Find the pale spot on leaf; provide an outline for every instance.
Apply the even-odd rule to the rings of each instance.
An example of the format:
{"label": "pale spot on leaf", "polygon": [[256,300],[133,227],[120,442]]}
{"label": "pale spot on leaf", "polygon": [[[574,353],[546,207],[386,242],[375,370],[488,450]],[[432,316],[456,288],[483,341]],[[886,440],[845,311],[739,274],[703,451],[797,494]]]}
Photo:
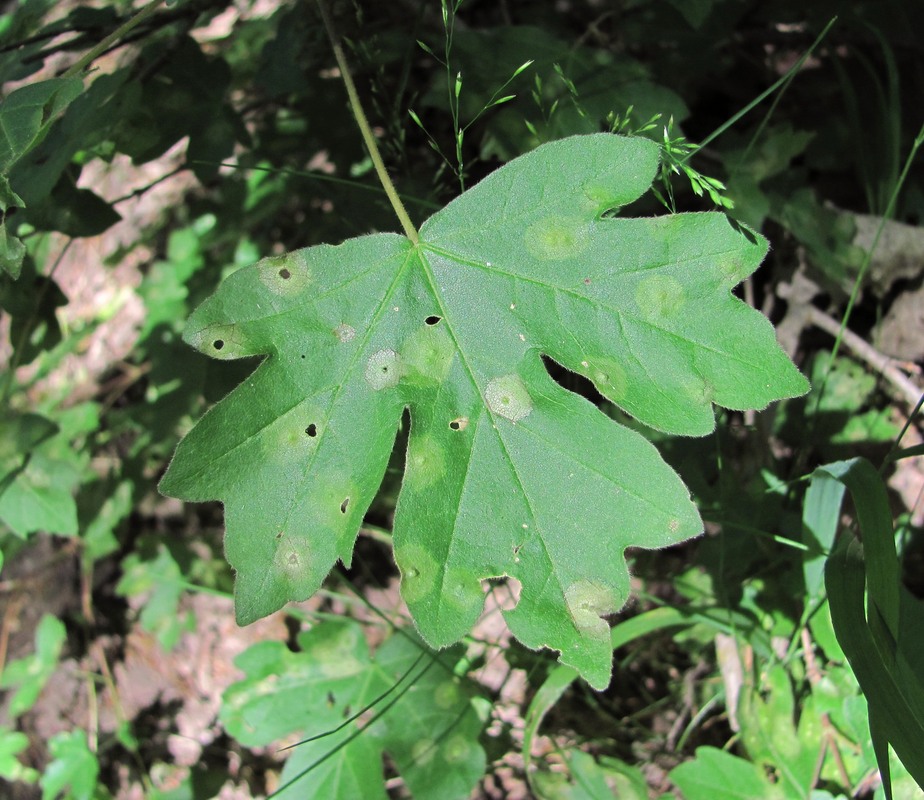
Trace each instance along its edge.
{"label": "pale spot on leaf", "polygon": [[524,383],[519,376],[512,374],[492,379],[488,384],[485,391],[485,400],[490,410],[498,415],[515,422],[524,418],[530,414],[533,408],[533,402]]}

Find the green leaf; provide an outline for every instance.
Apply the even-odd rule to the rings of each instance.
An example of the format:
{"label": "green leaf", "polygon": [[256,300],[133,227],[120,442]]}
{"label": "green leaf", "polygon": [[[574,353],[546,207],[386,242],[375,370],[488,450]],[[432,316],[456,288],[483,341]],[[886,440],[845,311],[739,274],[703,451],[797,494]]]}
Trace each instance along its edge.
{"label": "green leaf", "polygon": [[[83,436],[98,425],[98,410],[91,404],[86,403],[66,409],[56,409],[55,423],[39,418],[29,423],[25,431],[6,439],[6,444],[0,444],[0,450],[7,449],[7,454],[19,446],[21,455],[18,460],[12,455],[7,463],[14,469],[2,481],[0,497],[0,519],[8,525],[17,536],[25,539],[29,533],[38,530],[65,535],[76,535],[78,528],[77,511],[74,492],[88,468],[90,452],[82,446]],[[48,424],[58,425],[60,429],[54,434]],[[0,440],[7,437],[0,433]]]}
{"label": "green leaf", "polygon": [[80,524],[84,563],[93,563],[116,551],[120,545],[115,534],[116,527],[130,514],[134,507],[133,484],[130,480],[124,480],[117,483],[113,481],[98,481],[82,490],[78,499],[78,515]]}
{"label": "green leaf", "polygon": [[39,143],[51,124],[62,110],[83,91],[83,82],[79,77],[67,78],[54,78],[27,85],[10,93],[0,106],[0,171],[7,172],[13,163]]}
{"label": "green leaf", "polygon": [[180,567],[168,549],[161,544],[154,559],[146,560],[138,553],[130,553],[122,563],[123,575],[116,587],[116,593],[124,597],[149,593],[139,617],[143,629],[155,635],[164,651],[169,652],[174,648],[183,632],[190,629],[192,620],[189,614],[181,614],[179,606],[186,584]]}
{"label": "green leaf", "polygon": [[624,549],[664,547],[701,533],[702,524],[686,488],[645,438],[609,419],[587,400],[560,387],[547,373],[542,355],[589,379],[603,396],[647,425],[674,433],[700,436],[714,429],[713,403],[736,409],[763,407],[776,398],[804,393],[808,385],[775,342],[769,321],[730,294],[733,287],[757,267],[768,245],[754,234],[734,228],[722,214],[677,215],[652,219],[617,219],[603,214],[640,197],[657,169],[659,147],[650,141],[602,134],[566,139],[543,146],[498,170],[423,224],[417,247],[402,235],[378,234],[267,259],[234,274],[190,318],[185,341],[219,359],[268,354],[256,372],[204,417],[182,443],[160,486],[164,493],[192,501],[219,499],[225,503],[227,557],[236,571],[237,619],[246,624],[316,590],[338,558],[349,564],[358,527],[382,480],[403,410],[409,407],[412,422],[403,484],[394,522],[395,557],[402,573],[402,594],[422,635],[431,646],[448,646],[469,631],[483,609],[482,578],[509,574],[524,586],[519,605],[505,615],[512,632],[529,648],[551,647],[596,688],[608,685],[611,663],[609,627],[600,617],[618,611],[630,596]]}
{"label": "green leaf", "polygon": [[29,738],[22,732],[10,730],[4,727],[0,727],[0,777],[10,781],[20,781],[28,783],[34,783],[38,777],[36,770],[25,766],[16,756],[29,747]]}
{"label": "green leaf", "polygon": [[11,92],[0,105],[0,210],[4,215],[0,223],[0,272],[5,272],[15,279],[19,277],[26,252],[24,243],[6,228],[6,211],[12,207],[25,207],[25,202],[11,187],[8,174],[21,158],[42,142],[53,124],[63,111],[83,90],[82,78],[54,78],[30,84]]}
{"label": "green leaf", "polygon": [[135,96],[129,88],[123,90],[124,85],[133,86],[129,80],[130,70],[124,69],[96,77],[84,92],[74,98],[56,124],[49,124],[33,147],[10,167],[10,180],[29,208],[48,196],[79,151],[87,152],[102,146],[107,136],[125,113]]}
{"label": "green leaf", "polygon": [[787,797],[804,797],[810,792],[821,741],[820,723],[817,718],[804,713],[796,724],[796,702],[788,673],[784,667],[777,664],[768,668],[762,680],[758,684],[747,674],[745,688],[739,699],[738,716],[741,727],[741,740],[754,763],[775,771],[778,775],[778,781]]}
{"label": "green leaf", "polygon": [[33,706],[44,686],[56,668],[62,647],[66,638],[66,633],[63,623],[55,617],[47,614],[42,617],[35,631],[35,654],[7,663],[0,677],[0,688],[5,690],[16,689],[8,704],[9,715],[14,718],[26,712]]}
{"label": "green leaf", "polygon": [[58,733],[50,739],[49,748],[53,759],[46,769],[40,781],[42,788],[42,800],[54,800],[67,790],[65,796],[69,800],[92,800],[96,788],[99,765],[96,755],[89,749],[85,732],[81,730]]}
{"label": "green leaf", "polygon": [[0,420],[0,496],[25,466],[33,449],[58,431],[58,426],[51,420],[37,414],[28,413],[22,414],[5,408],[5,419]]}
{"label": "green leaf", "polygon": [[37,273],[34,261],[30,257],[22,266],[21,272],[15,281],[0,272],[0,307],[11,315],[9,340],[12,344],[15,356],[14,363],[21,366],[32,361],[44,351],[51,349],[61,342],[62,334],[55,310],[68,303],[67,298],[53,279]]}
{"label": "green leaf", "polygon": [[768,800],[782,797],[779,787],[771,783],[761,768],[750,762],[719,749],[704,746],[696,749],[696,758],[680,765],[670,772],[669,777],[682,792],[685,800]]}
{"label": "green leaf", "polygon": [[715,3],[715,0],[668,0],[694,29],[700,29],[710,14]]}
{"label": "green leaf", "polygon": [[649,795],[645,779],[641,771],[618,760],[604,757],[599,762],[592,756],[575,748],[565,753],[565,762],[570,772],[570,779],[560,772],[540,772],[533,777],[531,784],[539,800],[611,800],[616,797],[622,800],[647,800]]}
{"label": "green leaf", "polygon": [[[299,636],[301,652],[293,653],[282,642],[266,642],[253,646],[236,659],[236,664],[247,677],[226,690],[220,716],[229,733],[247,746],[265,745],[298,730],[315,739],[297,745],[283,772],[281,798],[386,798],[381,753],[387,751],[415,798],[467,797],[485,769],[485,755],[477,741],[483,724],[474,710],[468,688],[452,673],[452,666],[463,655],[461,647],[435,654],[405,632],[396,632],[371,659],[361,626],[350,620],[326,622]],[[362,726],[350,720],[360,715]]]}
{"label": "green leaf", "polygon": [[[813,485],[835,481],[850,490],[863,542],[851,535],[842,535],[826,563],[825,580],[834,630],[868,702],[871,740],[882,775],[886,797],[891,798],[889,751],[890,745],[918,785],[924,787],[924,757],[920,745],[924,735],[924,658],[921,649],[923,606],[902,585],[888,496],[884,482],[870,463],[861,457],[822,466],[812,475]],[[864,588],[868,605],[864,611]]]}
{"label": "green leaf", "polygon": [[39,530],[71,536],[77,533],[77,513],[73,492],[80,479],[72,464],[56,459],[39,450],[33,453],[22,471],[0,496],[0,517],[19,537],[24,538],[30,533]]}
{"label": "green leaf", "polygon": [[5,217],[0,223],[0,271],[6,272],[14,279],[19,277],[26,252],[25,246],[19,238],[10,234]]}
{"label": "green leaf", "polygon": [[24,213],[24,217],[35,229],[48,231],[53,230],[72,237],[86,237],[100,234],[119,221],[121,217],[111,206],[89,189],[78,189],[74,183],[75,175],[65,174],[55,187],[49,196],[34,204]]}

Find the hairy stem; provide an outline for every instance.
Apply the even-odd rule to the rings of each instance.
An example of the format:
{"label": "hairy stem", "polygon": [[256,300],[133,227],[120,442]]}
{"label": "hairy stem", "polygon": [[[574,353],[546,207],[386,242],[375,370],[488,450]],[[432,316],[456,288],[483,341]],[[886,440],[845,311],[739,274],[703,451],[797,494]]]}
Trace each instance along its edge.
{"label": "hairy stem", "polygon": [[347,64],[344,52],[332,24],[325,0],[318,0],[319,9],[348,95],[351,108],[379,179],[408,239],[416,246],[419,236],[387,172],[369,123],[361,105],[357,91]]}

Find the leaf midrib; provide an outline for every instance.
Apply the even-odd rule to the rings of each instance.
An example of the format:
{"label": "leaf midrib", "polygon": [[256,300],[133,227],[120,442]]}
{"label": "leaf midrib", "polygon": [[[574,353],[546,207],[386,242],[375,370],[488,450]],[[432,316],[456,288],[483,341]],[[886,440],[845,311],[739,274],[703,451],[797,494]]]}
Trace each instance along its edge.
{"label": "leaf midrib", "polygon": [[[535,535],[541,545],[548,567],[547,583],[550,577],[556,574],[555,565],[541,531],[535,509],[511,454],[498,428],[496,416],[486,403],[482,405],[492,422],[492,429],[496,432],[497,440],[504,457],[508,463],[517,485],[526,504]],[[437,303],[462,364],[472,384],[476,389],[480,397],[484,398],[484,391],[475,377],[475,371],[466,356],[465,349],[461,347],[451,322],[451,316],[443,301],[442,295],[438,288],[436,280],[425,254],[428,248],[421,243],[417,247],[419,259],[424,276]],[[441,566],[441,589],[445,589],[447,559]],[[564,597],[564,588],[556,577],[556,581]],[[470,473],[470,462],[467,466],[465,481]],[[447,594],[442,590],[439,594],[440,601]],[[450,549],[457,538],[453,536],[450,545]]]}

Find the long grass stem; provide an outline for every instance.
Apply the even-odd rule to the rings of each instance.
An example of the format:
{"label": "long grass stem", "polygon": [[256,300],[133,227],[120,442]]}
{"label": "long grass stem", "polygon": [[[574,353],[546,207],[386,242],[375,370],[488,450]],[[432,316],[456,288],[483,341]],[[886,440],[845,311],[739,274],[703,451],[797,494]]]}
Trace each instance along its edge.
{"label": "long grass stem", "polygon": [[410,218],[388,174],[369,123],[361,104],[340,40],[333,26],[325,0],[318,0],[318,5],[327,34],[329,39],[348,95],[351,108],[379,179],[408,239],[416,245],[419,239],[419,235]]}

